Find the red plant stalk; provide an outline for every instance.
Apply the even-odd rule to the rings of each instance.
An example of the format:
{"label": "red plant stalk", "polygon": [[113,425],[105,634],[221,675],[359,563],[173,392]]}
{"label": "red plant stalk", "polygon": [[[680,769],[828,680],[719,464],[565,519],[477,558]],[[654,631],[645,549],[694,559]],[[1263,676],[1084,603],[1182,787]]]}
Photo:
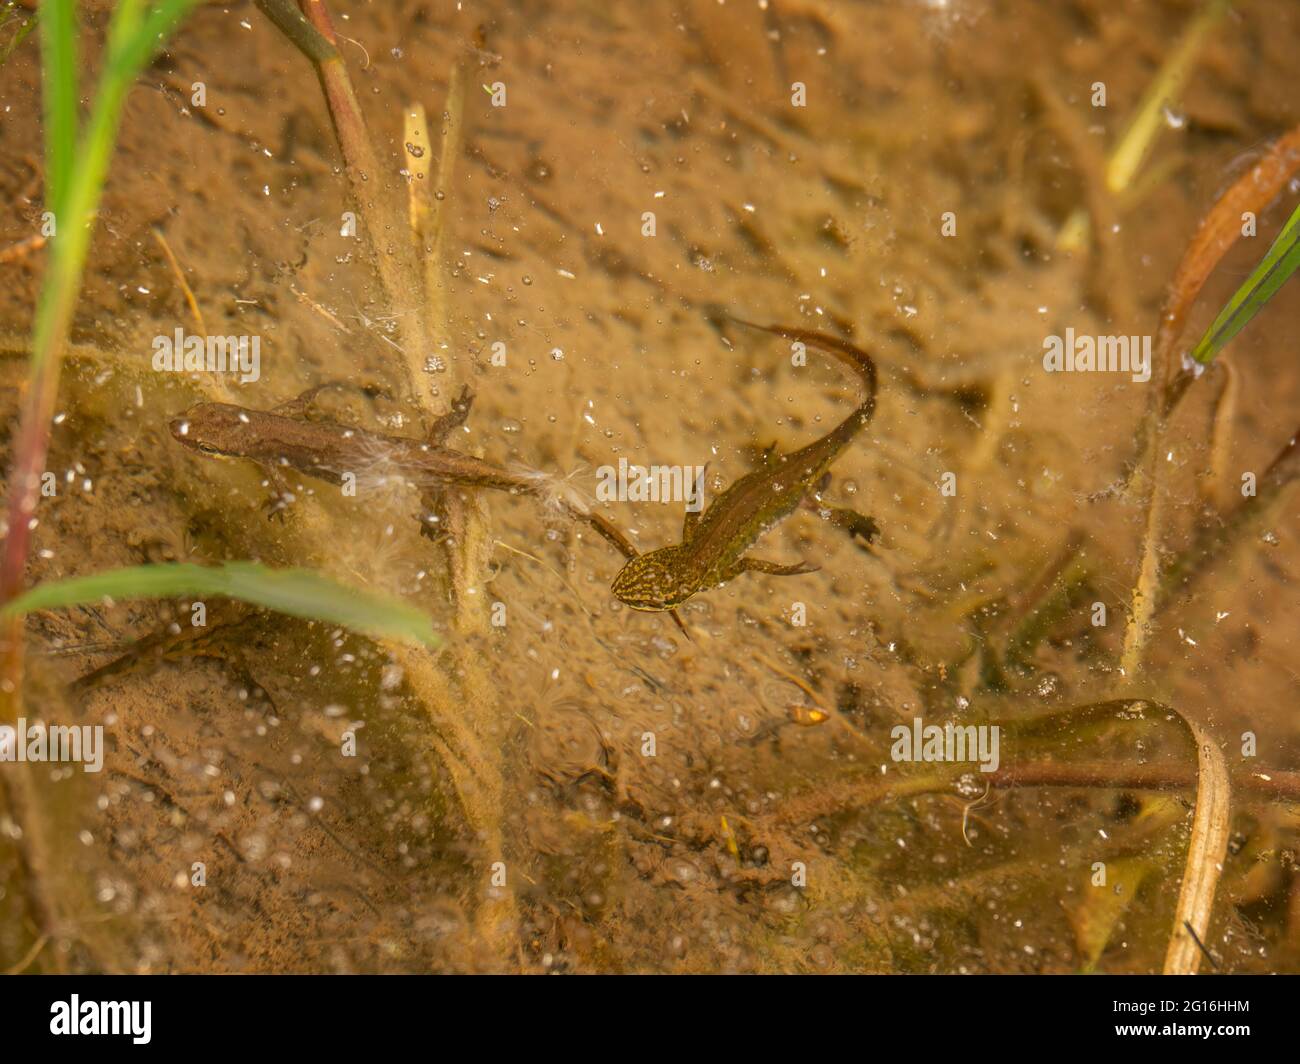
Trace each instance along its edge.
{"label": "red plant stalk", "polygon": [[[50,298],[56,301],[49,315],[38,314],[31,358],[41,367],[33,385],[25,392],[8,483],[5,537],[0,553],[0,607],[22,592],[39,492],[39,485],[48,450],[61,366],[59,346],[65,342],[80,285],[54,285]],[[5,773],[0,776],[0,804],[24,830],[13,846],[25,881],[29,884],[28,898],[31,914],[44,935],[54,935],[59,923],[56,904],[44,887],[51,862],[39,830],[35,828],[41,805],[27,773]],[[0,620],[0,723],[15,724],[20,711],[24,655],[24,625],[21,615]],[[55,953],[55,970],[62,970],[61,954]],[[65,260],[53,268],[69,266]]]}
{"label": "red plant stalk", "polygon": [[[53,297],[57,302],[44,331],[39,328],[34,339],[32,356],[41,367],[34,385],[25,394],[9,475],[4,544],[0,556],[0,607],[22,592],[41,480],[47,455],[62,360],[57,349],[67,335],[79,286],[55,285]],[[16,719],[23,664],[23,622],[18,616],[0,621],[0,720],[10,722]]]}

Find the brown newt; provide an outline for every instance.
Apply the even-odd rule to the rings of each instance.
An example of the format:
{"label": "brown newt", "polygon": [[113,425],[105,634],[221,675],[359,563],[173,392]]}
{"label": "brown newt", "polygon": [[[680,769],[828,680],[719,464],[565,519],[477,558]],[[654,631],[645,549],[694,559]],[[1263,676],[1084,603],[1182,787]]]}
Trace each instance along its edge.
{"label": "brown newt", "polygon": [[[795,510],[809,493],[814,492],[831,465],[869,421],[874,411],[877,388],[877,371],[871,357],[850,343],[812,331],[739,322],[826,351],[860,375],[866,393],[857,409],[823,437],[788,455],[766,455],[762,468],[737,480],[703,513],[687,511],[681,543],[646,552],[629,560],[614,580],[611,590],[618,599],[635,609],[650,611],[672,610],[697,593],[717,586],[746,571],[793,576],[814,571],[817,567],[804,562],[788,565],[750,557],[745,554],[760,536]],[[873,520],[840,510],[835,519],[870,542],[879,532]]]}
{"label": "brown newt", "polygon": [[377,466],[390,470],[424,489],[445,485],[465,485],[542,498],[572,518],[588,524],[627,558],[636,557],[636,548],[614,524],[588,508],[556,478],[538,472],[500,467],[441,445],[447,434],[466,419],[472,398],[466,390],[449,413],[434,423],[428,441],[385,435],[322,420],[307,421],[296,414],[302,403],[290,404],[296,416],[250,409],[226,403],[202,402],[169,423],[173,437],[188,448],[204,454],[252,459],[273,471],[284,467],[337,484]]}

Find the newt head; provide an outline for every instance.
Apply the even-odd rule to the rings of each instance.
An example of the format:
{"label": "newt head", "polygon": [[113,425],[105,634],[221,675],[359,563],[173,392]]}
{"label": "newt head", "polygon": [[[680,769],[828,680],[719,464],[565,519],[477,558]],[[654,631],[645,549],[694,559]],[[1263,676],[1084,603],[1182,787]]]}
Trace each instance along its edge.
{"label": "newt head", "polygon": [[683,546],[679,544],[660,548],[632,558],[617,575],[611,586],[612,593],[622,602],[634,609],[646,611],[662,611],[671,610],[685,602],[699,589],[693,582],[683,577],[684,567]]}
{"label": "newt head", "polygon": [[247,414],[240,407],[229,404],[207,402],[199,404],[169,422],[169,428],[174,438],[187,448],[211,455],[228,455],[245,453],[247,445],[254,441],[255,434]]}

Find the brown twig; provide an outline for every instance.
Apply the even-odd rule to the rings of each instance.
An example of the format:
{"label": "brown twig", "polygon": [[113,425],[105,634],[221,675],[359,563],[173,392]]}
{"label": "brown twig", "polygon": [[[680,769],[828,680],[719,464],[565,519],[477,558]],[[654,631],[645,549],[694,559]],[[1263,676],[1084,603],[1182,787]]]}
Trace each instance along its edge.
{"label": "brown twig", "polygon": [[207,333],[206,326],[195,296],[176,257],[161,230],[156,227],[151,229],[152,234],[162,250],[175,278],[180,286],[187,305],[194,319],[200,334],[206,337]]}
{"label": "brown twig", "polygon": [[0,265],[15,262],[44,247],[48,239],[42,234],[37,233],[27,237],[14,243],[0,250]]}

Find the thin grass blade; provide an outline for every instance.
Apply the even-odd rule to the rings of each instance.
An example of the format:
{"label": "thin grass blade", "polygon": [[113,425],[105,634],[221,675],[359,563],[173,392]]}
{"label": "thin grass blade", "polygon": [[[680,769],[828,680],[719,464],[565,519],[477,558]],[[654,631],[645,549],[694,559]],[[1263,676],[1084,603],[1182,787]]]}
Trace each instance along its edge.
{"label": "thin grass blade", "polygon": [[195,596],[223,596],[298,617],[338,625],[375,638],[400,640],[431,646],[437,643],[429,616],[400,600],[340,584],[316,572],[302,569],[271,569],[254,562],[233,562],[211,567],[185,563],[129,567],[43,584],[12,600],[0,613],[0,617],[15,617],[35,610],[97,604],[107,598],[117,601]]}
{"label": "thin grass blade", "polygon": [[40,26],[42,50],[42,81],[46,166],[45,208],[58,216],[71,172],[77,135],[78,51],[75,0],[48,0],[41,9]]}
{"label": "thin grass blade", "polygon": [[1229,301],[1191,353],[1194,360],[1208,364],[1263,307],[1300,266],[1300,206],[1298,206],[1260,263]]}

